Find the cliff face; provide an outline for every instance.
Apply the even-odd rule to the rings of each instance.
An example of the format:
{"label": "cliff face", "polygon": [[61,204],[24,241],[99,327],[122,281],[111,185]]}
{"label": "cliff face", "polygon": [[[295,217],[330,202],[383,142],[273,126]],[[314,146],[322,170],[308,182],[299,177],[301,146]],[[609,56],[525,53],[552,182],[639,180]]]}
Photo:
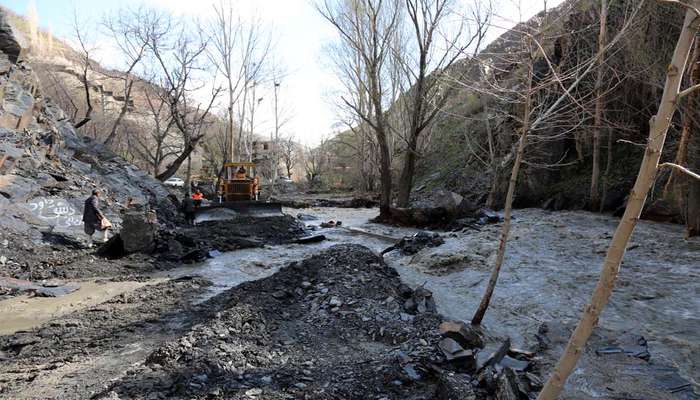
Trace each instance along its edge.
{"label": "cliff face", "polygon": [[[682,16],[677,8],[653,2],[646,2],[618,44],[608,52],[604,71],[606,92],[601,157],[602,171],[609,171],[602,179],[605,210],[614,210],[623,205],[634,179],[643,154],[643,145],[648,132],[648,120],[656,110],[667,64],[677,36]],[[451,98],[446,111],[435,124],[431,143],[422,161],[425,173],[416,186],[426,191],[441,186],[460,193],[477,202],[485,202],[493,176],[489,173],[487,133],[490,128],[495,136],[495,151],[500,161],[509,152],[519,132],[522,106],[511,98],[484,95],[474,91],[461,89]],[[541,206],[554,209],[588,208],[592,155],[593,103],[595,84],[595,72],[584,79],[573,93],[579,104],[566,100],[560,108],[560,119],[540,127],[535,133],[526,155],[526,163],[519,178],[516,207]],[[529,28],[547,26],[542,36],[543,47],[559,76],[570,76],[562,82],[565,87],[576,77],[581,65],[596,53],[598,38],[598,1],[569,1],[546,14],[542,14],[508,32],[485,49],[479,57],[494,67],[494,79],[518,94],[522,89],[522,66],[509,61],[520,45],[522,36],[518,32]],[[630,0],[612,4],[608,21],[608,38],[612,38],[619,32],[631,10],[638,2]],[[535,95],[535,107],[546,108],[561,94],[554,88]],[[499,172],[497,204],[502,204],[510,168],[510,163]],[[549,69],[544,58],[538,55],[534,62],[534,81],[548,77]],[[662,160],[672,160],[676,152],[679,126],[675,125]],[[655,194],[650,197],[650,203],[656,201],[667,175],[661,173]],[[607,167],[608,147],[611,162]],[[677,209],[668,213],[678,214]],[[608,134],[612,139],[608,146]]]}
{"label": "cliff face", "polygon": [[83,203],[93,189],[100,189],[104,194],[103,206],[105,214],[118,228],[121,223],[120,211],[127,198],[132,197],[137,203],[148,204],[159,211],[160,219],[166,222],[174,212],[174,207],[167,198],[168,193],[160,183],[99,144],[77,134],[64,112],[43,94],[37,77],[23,57],[23,40],[18,32],[10,26],[4,14],[0,11],[0,211],[0,243],[25,247],[40,243],[48,233],[79,241],[85,237],[82,231],[82,217]]}

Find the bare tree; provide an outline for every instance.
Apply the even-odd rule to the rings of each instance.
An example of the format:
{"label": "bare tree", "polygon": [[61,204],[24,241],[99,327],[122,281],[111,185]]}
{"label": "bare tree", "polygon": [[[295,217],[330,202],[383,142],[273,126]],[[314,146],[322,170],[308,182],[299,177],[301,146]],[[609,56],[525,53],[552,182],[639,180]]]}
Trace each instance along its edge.
{"label": "bare tree", "polygon": [[645,153],[640,169],[625,210],[614,235],[605,258],[598,283],[592,295],[590,303],[584,308],[581,318],[562,355],[538,397],[539,400],[555,400],[563,389],[566,380],[573,370],[591,333],[612,293],[626,248],[640,215],[648,193],[654,182],[669,126],[679,99],[693,91],[700,89],[697,85],[680,92],[682,78],[689,56],[693,40],[698,31],[697,20],[700,16],[700,0],[694,0],[684,5],[687,9],[681,33],[668,69],[666,82],[657,114],[650,121],[649,135]]}
{"label": "bare tree", "polygon": [[598,62],[595,90],[596,90],[596,97],[593,136],[592,170],[590,191],[591,209],[597,211],[600,207],[600,192],[599,188],[600,170],[600,139],[603,120],[603,110],[605,105],[605,101],[603,85],[605,60],[604,55],[607,32],[607,26],[608,4],[607,0],[601,0],[598,45],[599,51],[601,55]]}
{"label": "bare tree", "polygon": [[[223,163],[241,158],[244,152],[250,157],[250,141],[245,135],[245,123],[249,110],[251,115],[248,119],[254,126],[254,108],[257,104],[257,99],[253,92],[254,82],[263,80],[267,58],[271,49],[271,35],[264,30],[264,25],[259,18],[251,18],[248,22],[236,14],[232,3],[222,3],[214,6],[215,16],[202,29],[208,37],[211,44],[208,48],[207,55],[225,81],[227,97],[227,152],[219,169],[219,176],[223,171]],[[238,119],[238,124],[234,123],[234,118]]]}
{"label": "bare tree", "polygon": [[[480,50],[482,40],[486,34],[491,14],[490,6],[484,11],[480,6],[480,1],[474,1],[472,19],[469,24],[464,23],[455,29],[446,29],[457,17],[452,8],[456,6],[453,0],[405,0],[409,29],[407,36],[409,45],[405,48],[405,42],[401,41],[400,47],[394,49],[392,53],[403,73],[404,92],[399,101],[401,112],[409,122],[404,136],[405,144],[405,154],[401,173],[398,184],[397,206],[408,207],[418,155],[419,139],[455,91],[449,84],[450,79],[463,80],[469,71],[469,63],[462,61],[457,68],[456,63],[465,56],[465,51],[472,49],[471,59]],[[455,75],[447,80],[445,75]]]}
{"label": "bare tree", "polygon": [[355,1],[325,0],[315,5],[322,16],[332,24],[339,34],[340,39],[335,49],[335,54],[338,73],[345,87],[345,94],[341,100],[362,122],[370,127],[377,142],[379,150],[381,191],[380,200],[380,218],[388,218],[390,214],[392,195],[392,183],[390,141],[391,129],[388,122],[387,107],[396,99],[396,85],[392,84],[392,75],[391,54],[402,20],[399,0],[361,0]]}
{"label": "bare tree", "polygon": [[[210,122],[208,118],[212,107],[221,90],[214,87],[207,103],[201,104],[194,102],[192,98],[192,92],[202,89],[205,81],[197,78],[197,74],[205,71],[201,63],[207,44],[201,37],[194,37],[183,26],[176,29],[174,35],[171,30],[172,39],[153,30],[156,34],[149,36],[148,46],[158,66],[165,97],[173,123],[181,133],[184,146],[180,153],[156,178],[162,181],[174,175],[195,149],[199,141],[205,136],[206,128]],[[151,22],[159,21],[159,18],[150,18]]]}
{"label": "bare tree", "polygon": [[104,24],[115,43],[126,63],[126,68],[112,77],[122,81],[122,104],[120,111],[111,128],[104,142],[107,145],[112,145],[117,135],[117,130],[128,111],[133,87],[138,78],[135,74],[137,65],[141,62],[147,50],[149,38],[163,35],[168,29],[169,19],[164,18],[153,12],[140,7],[136,9],[120,9],[116,14],[105,19]]}
{"label": "bare tree", "polygon": [[93,106],[91,101],[90,84],[88,74],[91,68],[90,52],[94,49],[88,44],[87,39],[83,26],[78,17],[77,11],[74,7],[73,20],[73,30],[80,47],[81,73],[82,71],[81,80],[83,85],[86,108],[83,118],[74,124],[74,128],[78,129],[83,126],[91,120],[91,115],[93,110]]}
{"label": "bare tree", "polygon": [[[490,278],[479,306],[472,319],[472,324],[477,325],[481,323],[490,303],[504,259],[510,228],[511,213],[520,167],[524,160],[524,155],[528,140],[549,141],[563,134],[558,133],[553,137],[545,134],[554,127],[560,129],[566,126],[565,133],[574,130],[582,121],[575,122],[581,113],[589,108],[571,94],[595,68],[607,49],[613,46],[621,39],[643,5],[643,1],[638,3],[620,30],[612,40],[589,59],[576,66],[572,71],[567,71],[563,74],[555,68],[541,44],[542,38],[551,25],[552,21],[548,21],[546,9],[540,25],[532,28],[525,27],[521,33],[523,46],[523,51],[515,56],[524,60],[524,80],[517,88],[518,94],[507,88],[500,88],[491,93],[501,96],[516,96],[514,100],[522,106],[523,114],[520,118],[520,137],[514,143],[514,149],[504,157],[502,164],[513,161],[504,212],[504,221],[501,231],[496,259]],[[539,69],[543,63],[545,68]]]}
{"label": "bare tree", "polygon": [[291,179],[293,174],[293,170],[296,165],[298,161],[298,154],[299,150],[298,146],[294,140],[294,136],[291,135],[287,137],[280,140],[280,151],[282,163],[284,164],[285,169],[287,178]]}
{"label": "bare tree", "polygon": [[142,130],[146,135],[129,135],[130,146],[149,166],[153,176],[159,176],[163,162],[169,158],[176,157],[182,150],[182,141],[175,131],[174,120],[171,116],[169,106],[166,95],[160,87],[153,83],[147,83],[142,90],[146,100],[147,108],[146,112],[147,122]]}
{"label": "bare tree", "polygon": [[321,140],[318,146],[312,148],[310,147],[306,147],[305,161],[304,165],[306,173],[307,180],[310,186],[313,187],[321,184],[321,178],[327,171],[329,164],[329,157],[327,145],[328,143],[328,139],[324,137]]}

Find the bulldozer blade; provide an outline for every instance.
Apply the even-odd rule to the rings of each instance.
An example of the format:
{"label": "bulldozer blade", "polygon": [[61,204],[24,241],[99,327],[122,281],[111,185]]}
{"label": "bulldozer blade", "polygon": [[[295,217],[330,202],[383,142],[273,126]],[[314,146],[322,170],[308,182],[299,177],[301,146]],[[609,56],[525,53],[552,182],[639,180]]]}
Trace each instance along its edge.
{"label": "bulldozer blade", "polygon": [[234,202],[212,203],[206,206],[201,207],[197,209],[197,215],[209,211],[219,209],[228,209],[242,215],[255,215],[259,216],[270,215],[282,215],[282,205],[279,203],[252,201],[238,201]]}

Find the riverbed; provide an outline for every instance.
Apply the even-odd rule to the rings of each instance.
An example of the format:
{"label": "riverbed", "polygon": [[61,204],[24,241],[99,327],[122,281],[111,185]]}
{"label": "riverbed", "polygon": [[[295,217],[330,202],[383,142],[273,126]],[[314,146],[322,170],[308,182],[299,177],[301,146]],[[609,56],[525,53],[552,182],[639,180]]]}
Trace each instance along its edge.
{"label": "riverbed", "polygon": [[[534,348],[537,344],[535,337],[542,324],[553,322],[571,327],[576,322],[596,283],[605,253],[618,220],[610,216],[578,211],[550,212],[538,209],[515,210],[513,228],[499,282],[484,324],[494,335],[507,336],[520,348]],[[613,342],[618,335],[636,334],[647,340],[651,359],[659,364],[676,368],[681,376],[697,388],[700,378],[700,240],[683,240],[683,228],[679,225],[641,221],[629,245],[614,293],[598,324],[606,332],[601,343]],[[286,213],[294,215],[301,213],[318,218],[305,222],[328,239],[319,243],[303,245],[295,244],[243,250],[224,254],[197,266],[175,271],[175,275],[196,273],[215,282],[204,299],[245,281],[269,276],[288,263],[340,243],[357,243],[379,253],[402,237],[413,234],[418,230],[380,225],[369,221],[379,213],[377,209],[313,208],[304,210],[286,209]],[[441,232],[446,243],[408,257],[395,250],[385,255],[384,260],[399,272],[403,280],[413,286],[423,285],[433,292],[439,311],[447,318],[469,321],[481,298],[495,257],[500,224],[450,233]],[[607,360],[601,358],[599,367],[593,359],[590,374],[601,374],[614,381],[610,370],[603,367]],[[341,227],[323,229],[319,225],[330,220],[343,222]],[[589,386],[589,380],[574,377],[570,382],[581,387]],[[596,388],[582,390],[582,396],[599,397]]]}

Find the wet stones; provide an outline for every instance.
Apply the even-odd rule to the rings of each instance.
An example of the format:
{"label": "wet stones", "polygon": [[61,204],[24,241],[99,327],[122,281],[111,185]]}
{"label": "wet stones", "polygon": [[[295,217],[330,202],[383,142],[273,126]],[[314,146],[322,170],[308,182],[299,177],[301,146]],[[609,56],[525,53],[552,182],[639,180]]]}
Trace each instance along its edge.
{"label": "wet stones", "polygon": [[400,285],[399,289],[402,297],[405,300],[403,304],[403,310],[407,313],[415,315],[427,312],[436,313],[436,305],[431,292],[423,287],[419,287],[414,290],[412,290],[408,287],[404,285]]}
{"label": "wet stones", "polygon": [[477,358],[477,369],[480,370],[484,368],[489,366],[493,366],[501,362],[507,354],[510,347],[510,340],[506,339],[505,341],[499,344],[490,344],[485,347],[478,353]]}
{"label": "wet stones", "polygon": [[466,350],[457,342],[453,339],[449,338],[444,338],[439,342],[438,346],[444,355],[446,360],[459,370],[472,371],[476,370],[476,360],[474,352],[471,350]]}
{"label": "wet stones", "polygon": [[342,221],[341,221],[329,220],[331,221],[323,222],[320,225],[321,228],[331,228],[338,227],[342,226]]}
{"label": "wet stones", "polygon": [[310,235],[312,236],[307,236],[300,238],[296,240],[296,243],[300,244],[304,244],[315,243],[320,242],[326,240],[326,239],[325,235]]}

